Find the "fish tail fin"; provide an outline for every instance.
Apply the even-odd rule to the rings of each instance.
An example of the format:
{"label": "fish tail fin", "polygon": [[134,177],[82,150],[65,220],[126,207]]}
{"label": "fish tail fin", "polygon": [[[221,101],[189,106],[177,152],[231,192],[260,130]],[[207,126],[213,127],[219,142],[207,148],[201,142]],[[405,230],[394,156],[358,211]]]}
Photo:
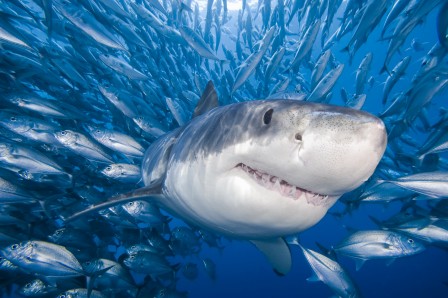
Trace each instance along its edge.
{"label": "fish tail fin", "polygon": [[374,217],[369,215],[370,220],[379,227],[382,228],[383,228],[383,225],[381,221]]}
{"label": "fish tail fin", "polygon": [[385,72],[387,72],[390,77],[391,75],[391,73],[388,68],[386,64],[387,63],[384,63],[380,71],[380,75],[381,74]]}
{"label": "fish tail fin", "polygon": [[298,234],[291,236],[287,238],[287,243],[291,245],[295,245],[299,246],[300,244],[300,239],[299,234]]}
{"label": "fish tail fin", "polygon": [[331,259],[336,260],[337,260],[337,256],[333,249],[333,247],[329,248],[328,248],[317,242],[314,243],[318,246],[318,247],[321,252],[325,255],[329,256]]}
{"label": "fish tail fin", "polygon": [[382,99],[382,104],[385,105],[386,105],[388,97],[387,94],[384,93]]}
{"label": "fish tail fin", "polygon": [[91,294],[93,289],[93,285],[95,278],[105,273],[115,265],[111,265],[113,266],[109,266],[91,274],[87,274],[86,272],[83,272],[86,278],[87,296],[87,297],[91,297]]}

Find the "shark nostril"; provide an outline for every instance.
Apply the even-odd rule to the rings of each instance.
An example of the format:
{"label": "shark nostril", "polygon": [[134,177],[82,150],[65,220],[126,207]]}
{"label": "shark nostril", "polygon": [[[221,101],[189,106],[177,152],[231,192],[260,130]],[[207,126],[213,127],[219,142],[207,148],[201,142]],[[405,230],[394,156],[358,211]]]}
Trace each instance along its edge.
{"label": "shark nostril", "polygon": [[296,133],[295,135],[295,139],[299,141],[302,141],[302,135],[300,133]]}

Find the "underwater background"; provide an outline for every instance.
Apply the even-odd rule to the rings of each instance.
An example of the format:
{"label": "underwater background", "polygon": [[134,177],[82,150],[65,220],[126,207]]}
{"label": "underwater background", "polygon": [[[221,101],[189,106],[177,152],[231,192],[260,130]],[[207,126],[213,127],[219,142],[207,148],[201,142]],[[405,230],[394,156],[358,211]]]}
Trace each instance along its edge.
{"label": "underwater background", "polygon": [[[67,279],[45,278],[46,264],[26,267],[6,250],[13,245],[34,240],[57,244],[69,250],[85,270],[86,263],[101,258],[117,261],[125,272],[111,277],[105,272],[99,274],[103,283],[92,281],[93,295],[117,297],[330,297],[335,293],[323,283],[306,281],[313,273],[299,246],[290,244],[294,268],[285,276],[277,276],[265,258],[251,243],[206,234],[163,211],[150,210],[151,218],[146,221],[132,210],[113,209],[65,224],[63,218],[112,196],[143,186],[138,171],[145,150],[157,137],[188,122],[208,80],[214,83],[221,105],[267,97],[307,100],[312,93],[311,76],[317,60],[326,49],[331,51],[323,76],[343,64],[343,71],[326,93],[312,101],[359,108],[382,118],[389,133],[388,149],[376,172],[367,184],[341,198],[318,224],[298,236],[305,248],[320,251],[316,242],[329,250],[354,231],[381,229],[370,217],[383,221],[398,214],[448,221],[448,205],[443,201],[448,195],[433,197],[411,193],[393,195],[387,200],[367,201],[364,196],[378,180],[391,180],[415,173],[448,170],[447,146],[448,70],[446,55],[448,48],[448,11],[446,1],[264,0],[243,1],[121,0],[15,0],[0,2],[0,199],[0,235],[1,253],[0,282],[2,297],[36,297],[22,289],[38,277],[44,281],[39,297],[57,297],[72,288],[86,288],[85,271]],[[427,248],[422,253],[398,258],[369,260],[358,270],[350,257],[338,256],[337,260],[356,284],[362,297],[448,297],[448,225],[444,225],[443,241],[422,240]],[[160,248],[147,240],[155,234],[164,239],[170,251],[157,251],[164,261],[157,260],[166,272],[137,272],[123,261],[131,255],[125,250],[138,243]],[[114,131],[131,137],[141,146],[119,149],[95,139],[95,131]],[[383,98],[386,82],[395,66],[408,55],[411,61],[391,91],[386,102]],[[357,70],[367,53],[373,55],[360,93],[356,94]],[[86,139],[88,151],[79,151],[60,137],[73,132]],[[310,39],[306,32],[317,24],[318,32],[305,55],[303,45]],[[268,78],[266,70],[282,47],[286,50]],[[251,56],[265,50],[251,72],[247,68]],[[382,35],[386,22],[396,6],[401,7]],[[118,173],[111,173],[114,164],[129,165]],[[430,152],[429,147],[439,140],[442,150]],[[50,237],[63,228],[66,238]],[[390,190],[379,190],[376,195],[385,198]],[[270,29],[275,30],[273,39],[265,38]],[[382,115],[392,104],[395,109],[386,116]],[[303,54],[303,58],[293,64],[295,57]],[[127,284],[115,286],[124,279]],[[402,24],[415,24],[411,29]],[[395,50],[389,44],[399,44]],[[178,227],[190,227],[179,232]]]}

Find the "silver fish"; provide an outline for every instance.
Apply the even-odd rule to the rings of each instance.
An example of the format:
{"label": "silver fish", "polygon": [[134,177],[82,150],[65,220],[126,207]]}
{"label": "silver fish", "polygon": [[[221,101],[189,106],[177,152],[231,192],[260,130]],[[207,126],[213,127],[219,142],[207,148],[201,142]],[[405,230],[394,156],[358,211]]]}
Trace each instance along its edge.
{"label": "silver fish", "polygon": [[370,69],[371,64],[372,62],[373,56],[371,52],[370,52],[365,55],[365,56],[361,62],[356,72],[356,82],[355,95],[361,95],[364,91],[364,87],[367,79],[367,75]]}
{"label": "silver fish", "polygon": [[80,133],[70,130],[65,130],[54,133],[55,137],[61,145],[70,150],[77,155],[80,155],[84,157],[89,160],[100,162],[110,163],[113,162],[112,158],[106,153],[97,145],[90,140],[84,135]]}
{"label": "silver fish", "polygon": [[80,30],[87,35],[99,43],[108,47],[120,50],[126,51],[126,49],[105,26],[98,21],[96,19],[90,12],[83,7],[75,4],[67,0],[53,0],[54,6],[56,10],[60,13],[68,20],[72,23]]}
{"label": "silver fish", "polygon": [[448,245],[448,219],[429,220],[425,218],[408,221],[390,228],[394,230],[411,236],[431,244]]}
{"label": "silver fish", "polygon": [[347,237],[338,244],[333,249],[337,254],[347,256],[355,259],[357,271],[359,270],[366,260],[377,259],[394,259],[399,257],[410,256],[421,252],[426,248],[423,244],[410,237],[392,231],[374,230],[356,232]]}
{"label": "silver fish", "polygon": [[319,82],[308,97],[307,96],[307,101],[316,102],[322,101],[327,95],[331,90],[342,73],[342,72],[344,68],[344,64],[340,64],[335,68],[333,69],[324,76]]}
{"label": "silver fish", "polygon": [[180,33],[183,38],[184,38],[191,48],[192,48],[200,55],[205,58],[220,61],[220,60],[213,52],[205,41],[195,32],[190,28],[185,26],[179,28]]}
{"label": "silver fish", "polygon": [[28,241],[12,245],[1,250],[3,256],[14,264],[29,272],[30,272],[48,277],[71,277],[83,275],[83,270],[80,264],[71,252],[68,251],[65,247],[42,241]]}
{"label": "silver fish", "polygon": [[233,85],[231,93],[233,93],[245,82],[255,69],[257,67],[271,43],[273,37],[276,30],[273,26],[265,35],[263,39],[260,41],[260,45],[257,51],[251,54],[239,67],[238,73],[236,74],[235,81],[234,85]]}
{"label": "silver fish", "polygon": [[86,125],[87,130],[90,135],[99,143],[108,148],[115,151],[123,153],[125,155],[133,157],[143,157],[144,153],[144,149],[133,137],[123,133],[117,131],[111,130],[89,125]]}
{"label": "silver fish", "polygon": [[383,90],[383,96],[382,103],[385,104],[387,100],[388,96],[390,92],[394,86],[403,75],[407,68],[410,62],[410,56],[408,56],[404,58],[395,66],[386,80]]}
{"label": "silver fish", "polygon": [[122,262],[130,269],[138,273],[143,273],[155,277],[168,274],[174,272],[174,270],[167,260],[160,255],[145,251],[140,251],[127,257]]}
{"label": "silver fish", "polygon": [[141,179],[140,167],[130,164],[119,163],[115,164],[111,164],[102,169],[100,173],[109,178],[113,180],[118,181],[124,183],[138,183]]}
{"label": "silver fish", "polygon": [[7,168],[16,172],[23,171],[33,174],[52,175],[65,175],[67,174],[57,163],[38,151],[16,144],[4,143],[0,143],[0,164]]}
{"label": "silver fish", "polygon": [[380,182],[392,183],[401,187],[407,189],[423,194],[430,197],[437,198],[443,198],[448,197],[448,172],[444,171],[436,171],[434,172],[424,172],[401,177],[397,179],[393,180],[381,180]]}
{"label": "silver fish", "polygon": [[354,298],[360,296],[354,283],[345,270],[335,261],[321,254],[306,248],[299,244],[299,246],[313,271],[315,275],[307,279],[309,281],[321,281],[329,287],[340,297],[349,297]]}
{"label": "silver fish", "polygon": [[118,73],[127,77],[131,80],[145,80],[149,79],[149,77],[138,70],[123,59],[113,56],[109,54],[100,54],[99,59],[107,66]]}

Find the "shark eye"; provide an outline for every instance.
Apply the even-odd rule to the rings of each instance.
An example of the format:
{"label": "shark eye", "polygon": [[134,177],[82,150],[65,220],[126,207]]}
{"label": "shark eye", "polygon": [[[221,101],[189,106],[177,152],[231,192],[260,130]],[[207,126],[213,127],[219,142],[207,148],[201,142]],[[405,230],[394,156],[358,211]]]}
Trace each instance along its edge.
{"label": "shark eye", "polygon": [[263,120],[264,124],[268,125],[271,121],[273,112],[274,110],[272,108],[265,112],[265,113],[263,117]]}

